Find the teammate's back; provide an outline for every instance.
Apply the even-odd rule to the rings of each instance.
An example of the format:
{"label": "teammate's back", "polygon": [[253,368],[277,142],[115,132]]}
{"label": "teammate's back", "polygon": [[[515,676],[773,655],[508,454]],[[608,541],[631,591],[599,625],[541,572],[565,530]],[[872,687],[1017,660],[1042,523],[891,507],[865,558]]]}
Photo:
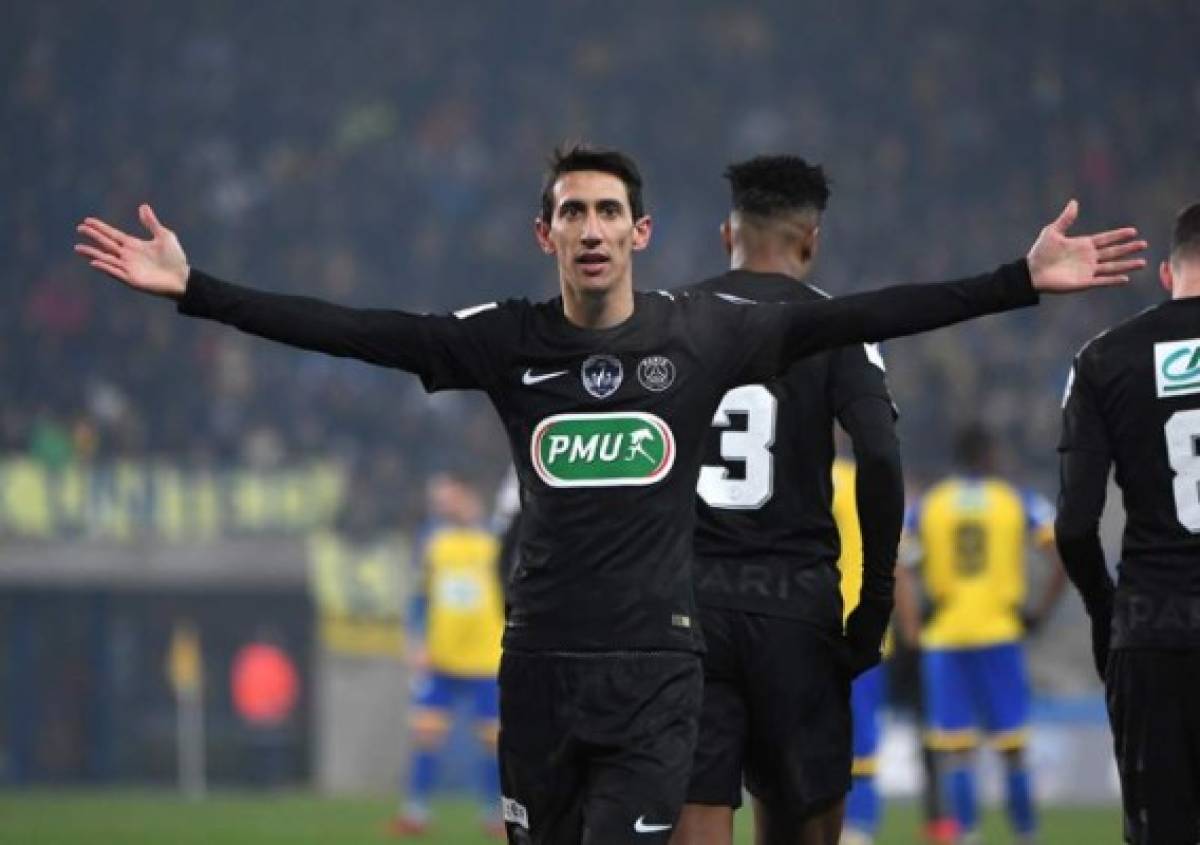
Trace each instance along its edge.
{"label": "teammate's back", "polygon": [[1200,544],[1200,298],[1180,298],[1160,303],[1095,338],[1079,352],[1068,389],[1062,447],[1108,451],[1115,465],[1117,482],[1124,492],[1126,518],[1120,572],[1120,588],[1141,592],[1200,594],[1200,568],[1195,565]]}
{"label": "teammate's back", "polygon": [[[739,386],[726,394],[716,415],[699,480],[695,542],[697,595],[701,604],[761,612],[774,611],[839,631],[843,614],[838,602],[840,540],[832,509],[833,487],[830,467],[834,459],[833,423],[849,403],[870,395],[890,407],[882,359],[874,346],[853,345],[815,355],[793,364],[784,374],[765,383]],[[812,285],[783,275],[734,270],[697,284],[695,289],[762,302],[804,302],[828,298]],[[890,431],[873,445],[890,453],[896,448]],[[871,446],[860,439],[854,446],[865,453]]]}
{"label": "teammate's back", "polygon": [[[1103,679],[1122,789],[1126,841],[1133,843],[1195,842],[1200,830],[1200,656],[1200,408],[1200,202],[1185,208],[1175,220],[1169,257],[1160,266],[1160,279],[1173,298],[1117,325],[1088,343],[1076,357],[1064,398],[1063,431],[1060,444],[1062,488],[1057,533],[1063,561],[1091,617],[1092,649],[1097,671]],[[1114,587],[1099,540],[1099,522],[1106,495],[1108,472],[1113,465],[1124,496],[1126,519],[1118,584]]]}
{"label": "teammate's back", "polygon": [[[895,550],[901,522],[903,493],[893,407],[884,381],[883,362],[874,347],[855,344],[813,355],[760,382],[743,384],[725,392],[711,422],[698,481],[694,566],[697,600],[707,645],[703,710],[687,801],[676,844],[730,842],[733,810],[741,804],[743,787],[754,797],[757,836],[770,841],[831,841],[841,829],[843,799],[850,785],[852,754],[848,678],[876,663],[891,604]],[[754,303],[814,304],[829,297],[807,282],[817,252],[821,216],[830,192],[822,169],[794,156],[764,156],[730,166],[731,212],[720,231],[733,269],[688,288],[685,295],[718,298],[742,307]],[[856,515],[851,537],[833,512],[834,420],[846,431],[861,469],[859,484],[850,480],[843,508],[855,513],[857,488],[871,489],[861,524]],[[853,551],[850,576],[856,610],[843,627],[843,600],[839,585],[839,526]],[[874,564],[864,578],[864,559]]]}

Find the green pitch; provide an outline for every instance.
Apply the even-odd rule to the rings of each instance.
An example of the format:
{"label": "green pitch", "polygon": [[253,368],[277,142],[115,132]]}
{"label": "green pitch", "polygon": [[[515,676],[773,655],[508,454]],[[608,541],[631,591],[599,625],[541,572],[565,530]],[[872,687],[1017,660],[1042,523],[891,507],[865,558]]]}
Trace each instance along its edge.
{"label": "green pitch", "polygon": [[[383,830],[392,805],[384,799],[319,799],[303,794],[256,795],[248,793],[218,794],[202,802],[185,802],[166,793],[115,792],[0,792],[0,842],[4,845],[130,845],[267,845],[272,842],[289,845],[379,845],[398,842]],[[1048,845],[1104,844],[1120,842],[1120,818],[1116,808],[1043,808],[1042,842]],[[427,838],[409,841],[431,845],[483,845],[492,841],[479,834],[476,807],[468,801],[448,800],[437,805],[434,830]],[[917,841],[918,810],[909,804],[889,805],[878,845],[909,845]],[[1003,816],[993,810],[986,818],[985,842],[1010,842]],[[739,826],[738,843],[751,842],[745,823]],[[748,813],[738,814],[746,822]]]}

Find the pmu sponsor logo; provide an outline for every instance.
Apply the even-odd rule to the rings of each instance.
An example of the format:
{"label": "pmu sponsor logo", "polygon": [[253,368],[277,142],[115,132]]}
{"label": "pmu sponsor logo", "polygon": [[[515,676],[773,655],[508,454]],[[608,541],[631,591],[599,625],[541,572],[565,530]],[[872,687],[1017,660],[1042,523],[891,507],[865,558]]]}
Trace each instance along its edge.
{"label": "pmu sponsor logo", "polygon": [[538,475],[550,487],[572,487],[644,486],[658,482],[668,474],[674,462],[676,449],[673,433],[666,423],[655,415],[641,412],[610,412],[606,413],[555,415],[542,420],[535,429],[531,443],[531,460]]}
{"label": "pmu sponsor logo", "polygon": [[1162,398],[1200,393],[1200,338],[1180,341],[1157,343],[1154,348],[1157,397]]}

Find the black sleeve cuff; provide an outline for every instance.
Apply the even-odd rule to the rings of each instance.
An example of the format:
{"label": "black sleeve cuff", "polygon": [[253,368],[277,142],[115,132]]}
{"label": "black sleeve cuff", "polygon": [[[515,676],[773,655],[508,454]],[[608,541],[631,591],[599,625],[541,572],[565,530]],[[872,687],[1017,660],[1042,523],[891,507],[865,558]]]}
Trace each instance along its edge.
{"label": "black sleeve cuff", "polygon": [[195,268],[191,268],[187,281],[184,295],[177,300],[176,305],[178,313],[189,316],[206,317],[212,312],[209,305],[212,291],[224,283]]}
{"label": "black sleeve cuff", "polygon": [[1001,266],[998,272],[1006,297],[1019,306],[1034,305],[1040,301],[1040,293],[1034,288],[1027,260],[1023,258]]}

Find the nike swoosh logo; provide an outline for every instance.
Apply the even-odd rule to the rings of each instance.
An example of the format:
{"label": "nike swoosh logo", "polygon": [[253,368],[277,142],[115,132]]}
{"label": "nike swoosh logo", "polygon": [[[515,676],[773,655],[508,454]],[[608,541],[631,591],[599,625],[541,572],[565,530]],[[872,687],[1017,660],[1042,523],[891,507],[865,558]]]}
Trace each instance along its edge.
{"label": "nike swoosh logo", "polygon": [[652,824],[644,822],[644,816],[639,816],[634,825],[634,829],[636,833],[651,833],[660,832],[671,829],[672,825],[668,824]]}
{"label": "nike swoosh logo", "polygon": [[533,385],[565,375],[569,371],[565,370],[539,374],[534,374],[531,369],[527,369],[522,376],[522,383],[528,386]]}

